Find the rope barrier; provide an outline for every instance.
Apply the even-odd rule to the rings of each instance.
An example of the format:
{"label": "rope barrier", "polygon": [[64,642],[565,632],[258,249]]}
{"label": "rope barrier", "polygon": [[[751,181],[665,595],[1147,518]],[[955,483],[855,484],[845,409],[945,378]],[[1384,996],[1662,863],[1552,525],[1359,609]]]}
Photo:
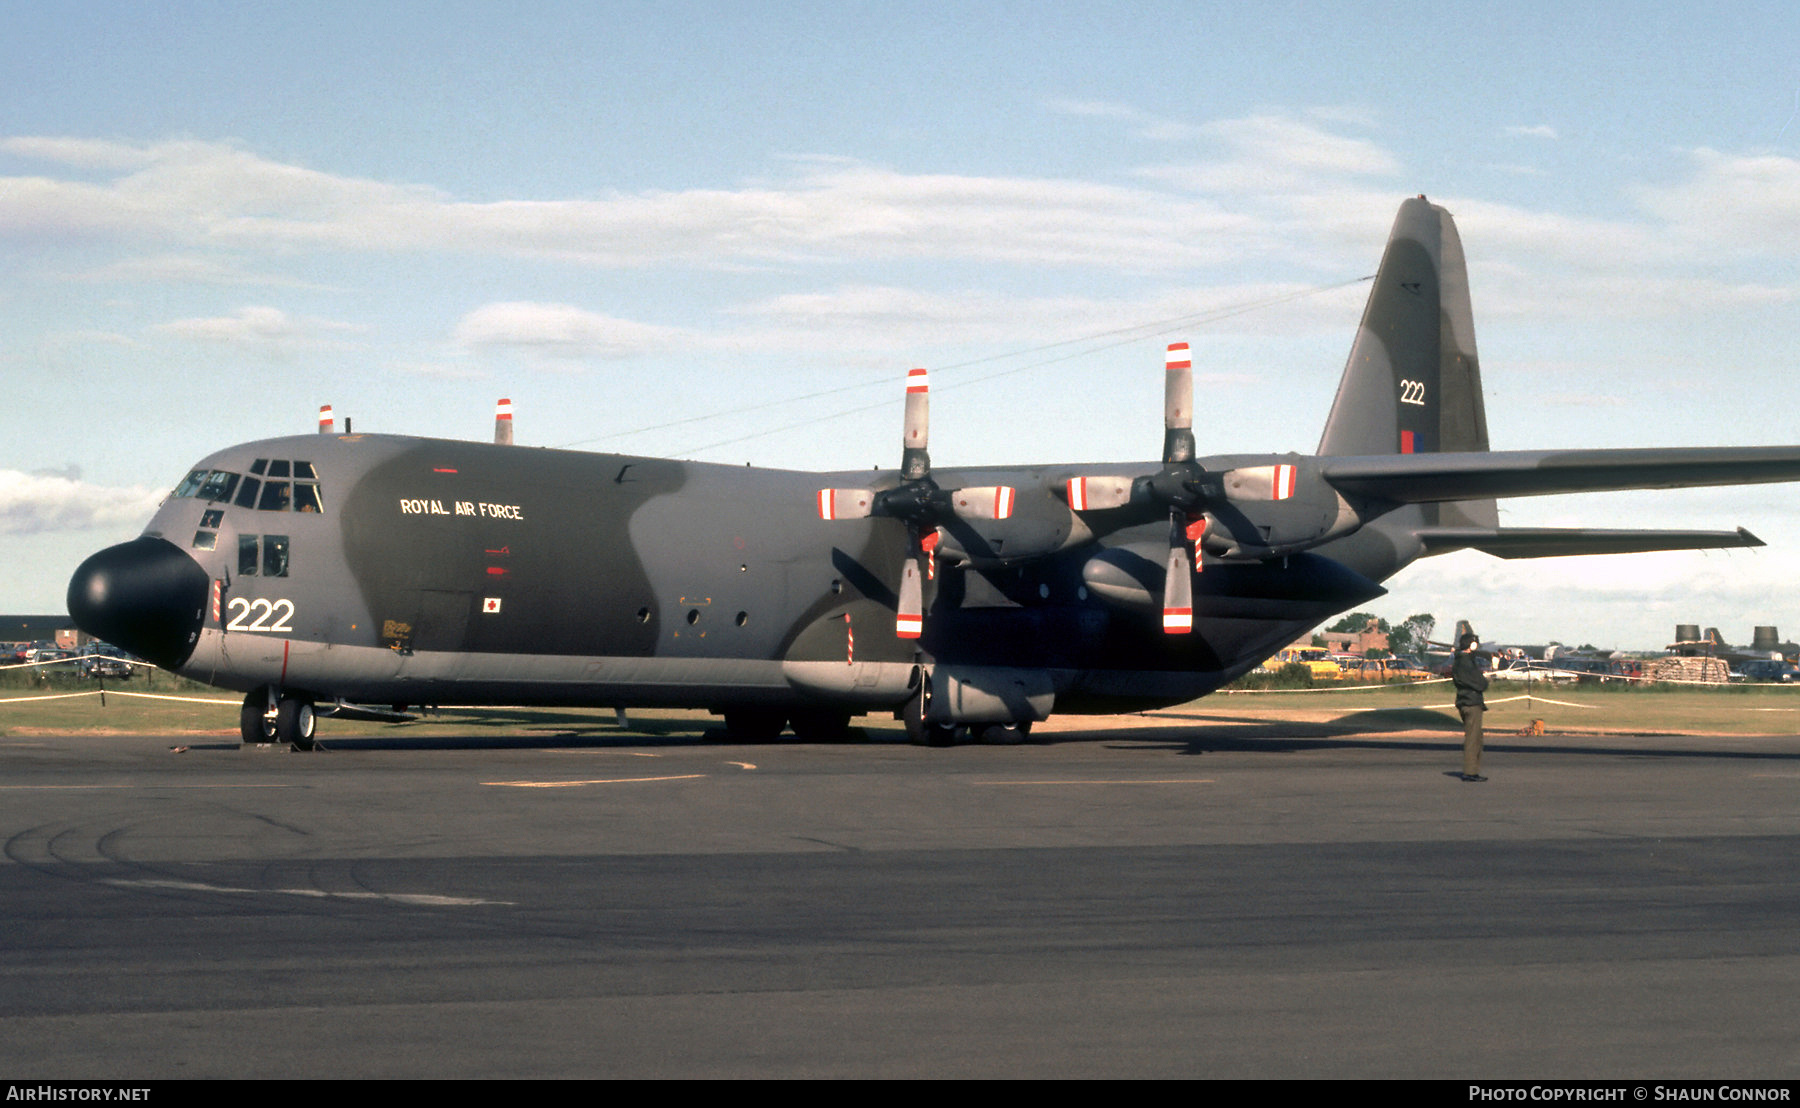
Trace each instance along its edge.
{"label": "rope barrier", "polygon": [[73,693],[51,694],[0,699],[0,705],[38,701],[93,697],[105,695],[206,704],[237,705],[240,701],[211,698],[184,697],[161,694],[154,694],[131,692],[116,690],[93,689]]}

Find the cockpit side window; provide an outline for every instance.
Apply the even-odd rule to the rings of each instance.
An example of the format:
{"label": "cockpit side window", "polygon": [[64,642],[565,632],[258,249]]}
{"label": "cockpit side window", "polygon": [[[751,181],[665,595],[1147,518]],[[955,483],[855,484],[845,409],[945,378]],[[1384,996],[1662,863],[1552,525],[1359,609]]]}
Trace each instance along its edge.
{"label": "cockpit side window", "polygon": [[234,502],[236,506],[248,509],[253,509],[257,502],[261,482],[256,477],[245,477]]}
{"label": "cockpit side window", "polygon": [[225,471],[213,471],[209,476],[205,485],[199,493],[200,497],[210,502],[230,499],[240,478],[238,474]]}
{"label": "cockpit side window", "polygon": [[240,535],[238,542],[238,558],[237,571],[240,576],[252,576],[257,574],[259,562],[259,541],[256,535]]}
{"label": "cockpit side window", "polygon": [[263,555],[262,567],[264,577],[286,577],[288,573],[288,535],[266,535],[262,537]]}
{"label": "cockpit side window", "polygon": [[177,498],[185,498],[194,496],[204,486],[209,475],[209,470],[197,470],[190,473],[177,487],[173,495]]}
{"label": "cockpit side window", "polygon": [[288,481],[268,481],[264,484],[258,508],[264,511],[286,511],[290,504],[290,486]]}

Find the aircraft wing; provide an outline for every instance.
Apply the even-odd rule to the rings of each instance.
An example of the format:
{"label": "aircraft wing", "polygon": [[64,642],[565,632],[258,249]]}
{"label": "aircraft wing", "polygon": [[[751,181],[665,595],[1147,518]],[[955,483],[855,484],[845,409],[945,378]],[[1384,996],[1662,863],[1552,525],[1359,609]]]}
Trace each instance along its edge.
{"label": "aircraft wing", "polygon": [[1498,557],[1512,559],[1675,550],[1754,547],[1766,544],[1743,527],[1734,531],[1537,528],[1426,527],[1416,532],[1430,554],[1470,548]]}
{"label": "aircraft wing", "polygon": [[1692,487],[1800,481],[1800,446],[1772,446],[1437,453],[1320,457],[1322,477],[1344,494],[1400,503],[1417,503],[1633,489]]}

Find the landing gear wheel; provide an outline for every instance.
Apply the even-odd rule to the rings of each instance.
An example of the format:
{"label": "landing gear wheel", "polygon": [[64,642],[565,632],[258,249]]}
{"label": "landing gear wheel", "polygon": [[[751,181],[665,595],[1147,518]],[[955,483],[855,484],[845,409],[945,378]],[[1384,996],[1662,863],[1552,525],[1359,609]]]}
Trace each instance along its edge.
{"label": "landing gear wheel", "polygon": [[786,723],[786,716],[778,710],[762,709],[727,710],[724,714],[726,734],[728,741],[743,743],[768,743],[777,741]]}
{"label": "landing gear wheel", "polygon": [[790,720],[796,739],[803,742],[826,742],[841,741],[848,738],[850,717],[847,713],[841,713],[828,710],[803,710],[792,714]]}
{"label": "landing gear wheel", "polygon": [[314,749],[315,717],[312,701],[301,698],[284,696],[279,702],[275,724],[276,741],[288,742],[295,751],[310,751]]}
{"label": "landing gear wheel", "polygon": [[276,722],[268,717],[268,694],[266,690],[256,689],[247,694],[240,710],[240,733],[243,744],[263,744],[276,742]]}
{"label": "landing gear wheel", "polygon": [[956,744],[959,729],[955,725],[932,722],[926,719],[931,703],[930,677],[921,675],[919,689],[903,708],[902,719],[909,741],[915,745],[925,745],[935,747],[948,747]]}
{"label": "landing gear wheel", "polygon": [[994,745],[1017,745],[1024,742],[1030,730],[1030,721],[1016,723],[991,723],[983,725],[979,730],[980,741],[985,744]]}

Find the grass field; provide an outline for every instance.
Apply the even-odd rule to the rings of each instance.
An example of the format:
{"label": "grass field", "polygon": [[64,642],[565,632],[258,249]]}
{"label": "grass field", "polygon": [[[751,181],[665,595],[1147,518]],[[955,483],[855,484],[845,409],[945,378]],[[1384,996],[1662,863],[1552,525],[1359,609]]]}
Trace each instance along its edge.
{"label": "grass field", "polygon": [[[1537,717],[1551,733],[1665,734],[1793,734],[1800,731],[1800,689],[1772,685],[1628,688],[1616,686],[1533,687],[1530,694],[1497,684],[1488,692],[1487,728],[1495,735],[1519,730]],[[52,734],[148,734],[235,736],[239,696],[160,673],[126,682],[106,682],[104,705],[93,682],[6,674],[0,682],[0,737]],[[1289,723],[1336,733],[1461,730],[1447,682],[1357,690],[1223,693],[1164,711],[1114,717],[1054,716],[1043,731],[1089,731],[1162,724]],[[445,709],[408,724],[319,720],[320,736],[493,735],[691,736],[722,724],[704,711],[633,710],[623,732],[611,710],[486,708]],[[855,722],[872,739],[898,739],[899,723],[885,716],[868,716]]]}

